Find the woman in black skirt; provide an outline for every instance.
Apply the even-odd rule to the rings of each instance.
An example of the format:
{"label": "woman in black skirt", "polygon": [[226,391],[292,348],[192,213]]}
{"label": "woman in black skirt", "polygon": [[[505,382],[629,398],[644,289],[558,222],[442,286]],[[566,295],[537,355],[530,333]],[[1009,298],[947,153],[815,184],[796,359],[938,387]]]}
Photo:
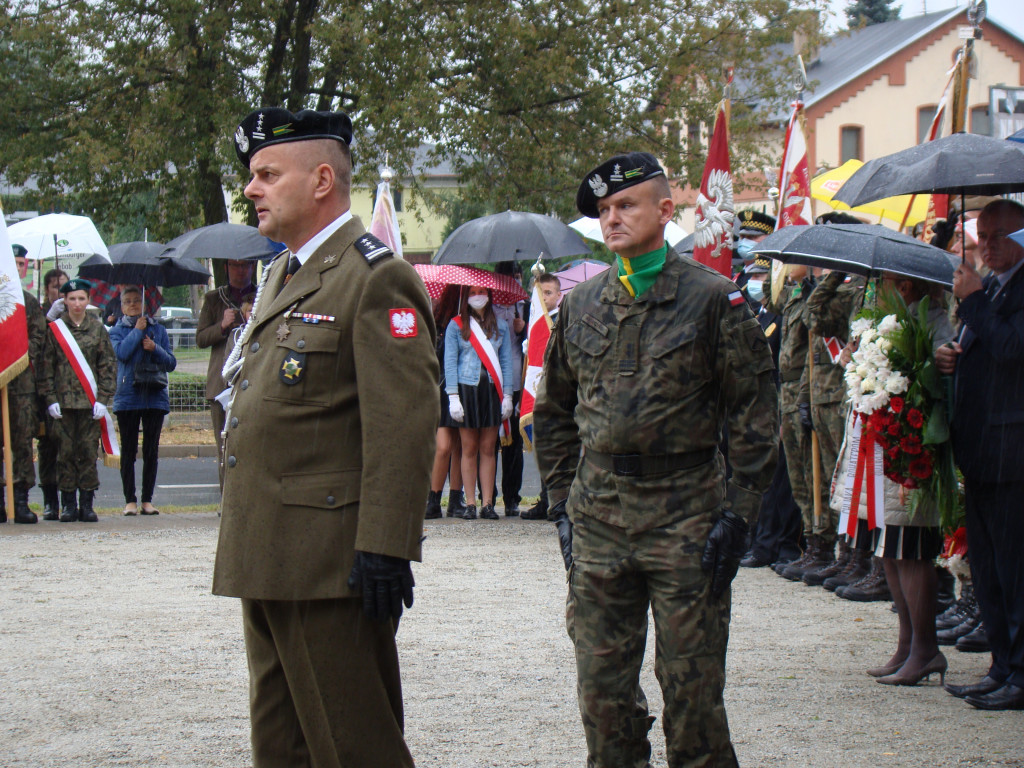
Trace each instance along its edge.
{"label": "woman in black skirt", "polygon": [[[479,459],[480,484],[484,500],[479,517],[486,519],[498,519],[493,507],[496,475],[496,448],[499,426],[512,413],[512,390],[511,340],[507,324],[494,315],[491,290],[481,286],[463,287],[460,293],[460,312],[450,323],[445,332],[444,366],[448,409],[453,420],[460,425],[459,433],[462,446],[462,473],[466,502],[475,502]],[[475,519],[477,515],[475,503],[467,503],[463,519]],[[485,360],[474,345],[479,345]]]}
{"label": "woman in black skirt", "polygon": [[445,370],[444,366],[445,330],[452,319],[459,311],[460,286],[448,284],[434,307],[435,326],[438,330],[436,349],[440,370],[439,392],[440,402],[440,421],[436,436],[435,458],[431,475],[431,486],[426,507],[425,519],[434,519],[442,517],[441,498],[446,479],[449,480],[448,516],[463,517],[465,510],[462,487],[461,448],[459,433],[460,423],[453,420],[449,411],[449,399],[445,389]]}

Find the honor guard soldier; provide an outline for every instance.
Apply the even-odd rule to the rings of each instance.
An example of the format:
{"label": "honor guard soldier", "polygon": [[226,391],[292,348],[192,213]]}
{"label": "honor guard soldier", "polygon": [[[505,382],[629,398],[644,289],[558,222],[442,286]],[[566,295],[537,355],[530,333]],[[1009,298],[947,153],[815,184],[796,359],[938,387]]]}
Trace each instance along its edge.
{"label": "honor guard soldier", "polygon": [[247,115],[234,134],[237,156],[252,175],[244,193],[254,204],[260,233],[288,247],[263,274],[251,315],[226,363],[224,375],[233,387],[226,414],[224,494],[212,592],[240,598],[250,675],[251,734],[254,767],[342,766],[364,768],[413,766],[403,735],[403,707],[395,635],[403,606],[412,606],[412,560],[420,560],[424,511],[439,413],[438,374],[430,300],[418,274],[365,229],[350,211],[352,125],[345,113],[264,108]]}
{"label": "honor guard soldier", "polygon": [[[655,664],[664,699],[664,724],[668,766],[736,766],[723,699],[732,581],[775,465],[778,423],[772,359],[765,337],[740,290],[716,271],[677,255],[664,241],[664,228],[675,212],[667,177],[652,155],[637,152],[613,157],[586,175],[575,200],[582,215],[599,218],[605,245],[616,254],[616,268],[573,289],[563,300],[547,351],[535,409],[536,450],[569,573],[567,628],[575,647],[579,703],[588,750],[587,765],[596,768],[645,768],[651,755],[648,734],[652,721],[639,683],[650,608],[653,612],[658,651]],[[720,445],[727,432],[733,475],[728,481]]]}
{"label": "honor guard soldier", "polygon": [[[45,316],[37,300],[27,291],[23,291],[24,302],[28,331],[28,341],[29,367],[13,379],[8,386],[11,444],[13,463],[14,506],[13,517],[15,523],[29,524],[36,523],[39,518],[28,508],[28,491],[35,483],[32,442],[38,430],[37,395],[37,381],[42,377],[44,370],[44,346],[46,335],[46,323]],[[19,244],[12,244],[19,278],[24,279],[28,268],[27,250]],[[0,522],[7,522],[6,495],[0,487]]]}

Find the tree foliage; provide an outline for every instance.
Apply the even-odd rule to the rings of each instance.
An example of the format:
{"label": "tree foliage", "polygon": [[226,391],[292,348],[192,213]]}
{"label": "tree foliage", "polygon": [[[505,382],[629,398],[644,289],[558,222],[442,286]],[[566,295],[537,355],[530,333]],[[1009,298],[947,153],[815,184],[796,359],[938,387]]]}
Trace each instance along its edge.
{"label": "tree foliage", "polygon": [[798,25],[817,27],[785,0],[480,0],[470,3],[443,0],[51,0],[4,0],[0,17],[0,73],[17,86],[0,94],[0,108],[9,118],[0,128],[0,171],[10,183],[35,182],[28,199],[42,209],[90,213],[128,239],[141,238],[144,224],[151,239],[170,238],[189,228],[225,219],[224,189],[238,202],[244,179],[230,140],[238,120],[256,106],[347,110],[354,119],[357,181],[375,183],[383,160],[408,175],[416,147],[428,140],[435,145],[433,160],[448,160],[462,177],[461,203],[433,201],[452,210],[512,208],[571,215],[574,189],[584,172],[612,152],[638,148],[655,152],[681,181],[699,181],[704,149],[686,139],[694,126],[707,128],[723,90],[725,65],[732,65],[743,88],[731,125],[735,169],[760,170],[766,149],[756,141],[767,112],[786,100],[792,78],[778,58]]}
{"label": "tree foliage", "polygon": [[900,16],[900,8],[894,5],[897,0],[855,0],[846,6],[845,11],[850,29],[898,20]]}

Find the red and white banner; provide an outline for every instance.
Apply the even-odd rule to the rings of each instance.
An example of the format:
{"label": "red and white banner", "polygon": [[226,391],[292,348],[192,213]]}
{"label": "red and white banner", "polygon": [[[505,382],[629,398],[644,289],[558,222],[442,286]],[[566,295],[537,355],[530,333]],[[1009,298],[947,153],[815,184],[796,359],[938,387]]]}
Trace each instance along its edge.
{"label": "red and white banner", "polygon": [[[491,378],[493,382],[499,401],[503,401],[504,397],[503,388],[503,378],[497,353],[493,346],[487,338],[482,328],[475,318],[470,317],[470,342]],[[511,444],[511,424],[509,420],[503,420],[499,432],[502,445]],[[460,331],[463,327],[461,315],[453,319]]]}
{"label": "red and white banner", "polygon": [[822,337],[823,342],[832,364],[837,364],[839,361],[841,353],[845,346],[845,343],[837,337]]}
{"label": "red and white banner", "polygon": [[530,308],[530,325],[528,329],[526,367],[520,410],[520,431],[524,440],[524,448],[528,451],[533,451],[533,413],[538,384],[543,371],[544,354],[550,337],[553,323],[540,293],[540,284],[535,281]]}
{"label": "red and white banner", "polygon": [[838,529],[851,537],[856,536],[860,500],[862,491],[866,496],[868,530],[885,526],[884,476],[882,446],[874,439],[874,432],[859,418],[854,418],[848,438],[849,444],[849,456],[842,508]]}
{"label": "red and white banner", "polygon": [[388,182],[383,180],[378,186],[376,198],[368,231],[386,244],[398,258],[403,258],[402,241],[398,222],[397,213]]}
{"label": "red and white banner", "polygon": [[787,128],[779,182],[780,200],[779,206],[780,214],[777,221],[776,230],[792,225],[810,225],[814,223],[811,208],[811,196],[806,137],[804,133],[803,102],[798,100],[793,103],[793,111]]}
{"label": "red and white banner", "polygon": [[0,386],[5,386],[28,367],[28,335],[22,284],[16,265],[8,235],[6,225],[0,223]]}
{"label": "red and white banner", "polygon": [[[61,318],[49,324],[49,327],[72,367],[92,407],[97,401],[97,387],[95,376],[70,330]],[[101,442],[105,455],[105,464],[112,465],[120,455],[113,415],[109,411],[101,420]]]}
{"label": "red and white banner", "polygon": [[693,256],[695,260],[716,270],[725,276],[732,278],[732,244],[734,213],[734,202],[729,150],[729,100],[725,99],[719,105],[696,205]]}
{"label": "red and white banner", "polygon": [[[952,95],[958,64],[955,64],[948,73],[949,77],[927,135],[923,143],[933,141],[941,132],[947,105]],[[944,194],[936,194],[930,196],[925,222],[924,233],[925,242],[929,242],[934,234],[934,225],[940,219],[944,219],[948,214],[948,206],[949,196]],[[907,210],[900,225],[901,232],[905,226],[917,196],[912,194],[908,203]]]}

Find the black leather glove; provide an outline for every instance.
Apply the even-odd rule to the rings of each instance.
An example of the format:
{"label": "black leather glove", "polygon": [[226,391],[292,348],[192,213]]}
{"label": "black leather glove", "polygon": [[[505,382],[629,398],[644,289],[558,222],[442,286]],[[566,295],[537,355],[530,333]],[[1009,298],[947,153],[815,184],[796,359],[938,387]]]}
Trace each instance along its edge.
{"label": "black leather glove", "polygon": [[354,590],[361,590],[363,598],[363,609],[368,618],[381,621],[393,619],[397,622],[403,611],[403,603],[409,609],[413,604],[413,592],[414,582],[410,562],[404,559],[375,553],[356,551],[354,565],[348,580],[348,586]]}
{"label": "black leather glove", "polygon": [[808,432],[812,431],[814,426],[811,414],[811,408],[810,403],[800,402],[802,403],[798,403],[798,411],[800,423],[804,428]]}
{"label": "black leather glove", "polygon": [[801,283],[802,294],[804,298],[808,298],[816,286],[816,279],[812,276],[809,275],[803,279]]}
{"label": "black leather glove", "polygon": [[549,509],[548,516],[556,525],[565,568],[568,572],[573,562],[572,551],[572,524],[568,517],[566,510],[566,502],[564,499]]}
{"label": "black leather glove", "polygon": [[749,526],[742,518],[727,510],[722,515],[712,528],[704,549],[701,562],[702,570],[711,574],[711,597],[718,600],[725,590],[731,583],[738,571],[739,563],[746,551]]}

